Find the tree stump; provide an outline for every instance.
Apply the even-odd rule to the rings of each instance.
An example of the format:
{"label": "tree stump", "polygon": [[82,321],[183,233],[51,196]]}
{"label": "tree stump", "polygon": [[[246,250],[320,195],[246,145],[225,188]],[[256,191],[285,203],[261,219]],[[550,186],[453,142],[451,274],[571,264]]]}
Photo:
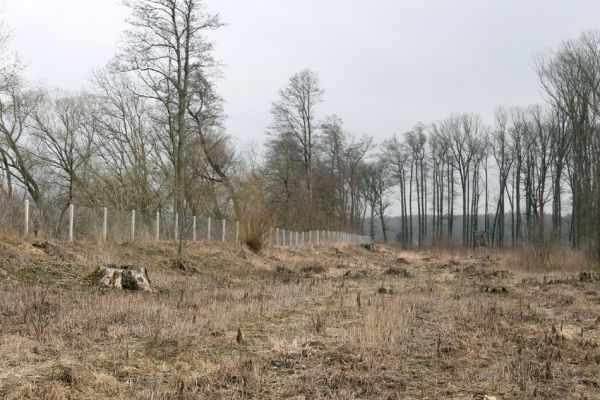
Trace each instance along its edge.
{"label": "tree stump", "polygon": [[141,267],[137,268],[124,265],[126,266],[113,266],[99,267],[92,275],[93,279],[100,284],[105,286],[123,290],[152,292],[151,286],[146,267]]}
{"label": "tree stump", "polygon": [[600,272],[580,272],[580,276],[579,277],[580,281],[585,282],[591,282],[600,281]]}

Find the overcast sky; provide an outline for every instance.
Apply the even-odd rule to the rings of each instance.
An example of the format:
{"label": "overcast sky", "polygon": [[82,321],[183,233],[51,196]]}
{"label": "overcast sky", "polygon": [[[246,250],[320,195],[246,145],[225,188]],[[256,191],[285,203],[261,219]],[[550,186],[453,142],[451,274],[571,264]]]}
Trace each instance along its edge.
{"label": "overcast sky", "polygon": [[[325,93],[325,103],[319,106],[319,116],[338,113],[348,129],[358,134],[368,134],[380,141],[394,133],[402,133],[421,121],[426,123],[435,122],[453,112],[475,112],[481,114],[487,123],[492,123],[494,110],[499,105],[526,105],[542,101],[534,68],[534,57],[553,48],[564,39],[577,37],[583,30],[600,29],[600,1],[596,0],[335,0],[205,0],[210,10],[220,13],[227,26],[215,34],[217,56],[225,64],[223,81],[219,83],[226,105],[228,130],[242,144],[262,141],[270,121],[269,108],[278,91],[292,74],[304,68],[311,68],[319,73]],[[118,0],[0,0],[0,16],[13,30],[12,46],[28,64],[27,75],[30,80],[47,86],[75,90],[86,88],[92,70],[105,64],[114,53],[127,13]]]}

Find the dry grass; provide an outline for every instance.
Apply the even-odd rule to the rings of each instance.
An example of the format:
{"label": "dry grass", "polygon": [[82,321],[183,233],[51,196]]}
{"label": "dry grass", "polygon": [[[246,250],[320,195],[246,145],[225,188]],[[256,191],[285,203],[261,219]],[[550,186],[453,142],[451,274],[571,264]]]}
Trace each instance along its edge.
{"label": "dry grass", "polygon": [[513,251],[510,257],[506,257],[515,268],[517,270],[535,272],[546,272],[550,271],[555,272],[575,272],[592,270],[597,268],[597,264],[586,256],[581,252],[566,246],[542,246],[538,247],[532,246],[527,246]]}
{"label": "dry grass", "polygon": [[[260,256],[233,246],[196,244],[185,252],[185,272],[171,267],[175,246],[150,244],[100,247],[82,243],[59,248],[37,249],[27,243],[7,238],[0,240],[0,398],[89,399],[304,398],[485,398],[600,398],[600,282],[581,282],[577,272],[597,268],[575,253],[557,252],[543,271],[521,252],[492,253],[491,260],[478,260],[467,251],[404,252],[386,247],[375,253],[356,247],[289,249],[266,248]],[[95,287],[84,278],[101,263],[147,265],[156,294],[123,293]]]}

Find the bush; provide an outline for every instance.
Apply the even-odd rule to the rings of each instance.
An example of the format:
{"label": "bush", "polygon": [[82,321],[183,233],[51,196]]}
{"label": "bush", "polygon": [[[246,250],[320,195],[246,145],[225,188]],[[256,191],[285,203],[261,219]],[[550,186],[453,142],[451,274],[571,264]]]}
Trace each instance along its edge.
{"label": "bush", "polygon": [[242,240],[251,251],[258,253],[268,244],[270,229],[274,224],[274,217],[268,202],[261,188],[265,186],[260,176],[256,174],[252,173],[247,176],[246,182],[240,190],[240,198],[244,200],[239,202],[240,211],[244,219],[242,227],[243,232]]}
{"label": "bush", "polygon": [[247,247],[254,253],[258,253],[262,250],[266,243],[265,237],[266,237],[264,230],[259,228],[255,229],[254,230],[251,226],[247,231],[245,235],[244,242]]}

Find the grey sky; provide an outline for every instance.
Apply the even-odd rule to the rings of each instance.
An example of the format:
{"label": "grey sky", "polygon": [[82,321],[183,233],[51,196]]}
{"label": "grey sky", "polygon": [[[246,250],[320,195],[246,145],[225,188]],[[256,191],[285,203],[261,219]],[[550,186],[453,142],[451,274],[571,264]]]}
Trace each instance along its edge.
{"label": "grey sky", "polygon": [[[343,0],[205,0],[210,10],[219,12],[228,25],[214,35],[217,42],[217,55],[226,65],[220,91],[225,98],[229,132],[241,143],[262,141],[266,127],[270,122],[269,108],[279,88],[284,85],[291,74],[307,67],[319,72],[325,92],[325,103],[318,108],[320,116],[335,112],[344,120],[347,128],[355,133],[373,135],[379,142],[392,134],[407,131],[418,121],[433,122],[445,117],[450,113],[467,111],[480,113],[488,124],[492,122],[494,109],[500,105],[525,105],[542,101],[534,69],[534,56],[555,47],[561,40],[578,36],[583,30],[600,29],[600,0],[418,0],[407,1],[375,0],[369,1]],[[28,64],[28,78],[48,86],[76,90],[85,87],[92,70],[105,64],[114,53],[126,13],[118,0],[0,0],[0,16],[13,30],[13,46]]]}

